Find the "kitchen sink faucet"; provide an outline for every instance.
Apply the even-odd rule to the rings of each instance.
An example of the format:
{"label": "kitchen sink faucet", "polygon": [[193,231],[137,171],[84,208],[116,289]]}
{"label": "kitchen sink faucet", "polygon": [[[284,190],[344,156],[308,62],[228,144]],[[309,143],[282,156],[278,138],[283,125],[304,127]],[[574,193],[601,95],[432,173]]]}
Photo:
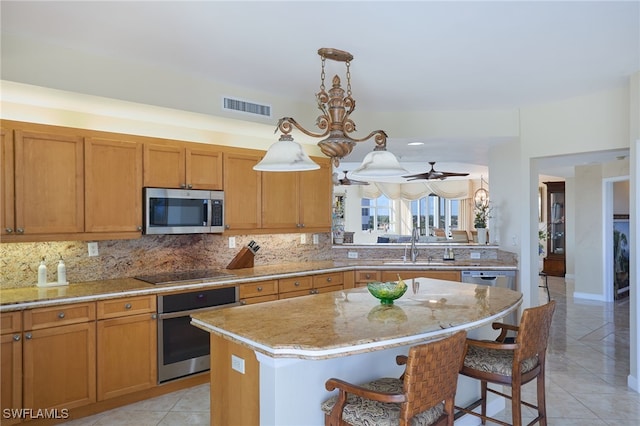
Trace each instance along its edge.
{"label": "kitchen sink faucet", "polygon": [[418,228],[414,226],[412,231],[411,242],[410,256],[411,262],[416,262],[418,255],[418,249],[416,245],[417,242],[419,237],[419,233]]}

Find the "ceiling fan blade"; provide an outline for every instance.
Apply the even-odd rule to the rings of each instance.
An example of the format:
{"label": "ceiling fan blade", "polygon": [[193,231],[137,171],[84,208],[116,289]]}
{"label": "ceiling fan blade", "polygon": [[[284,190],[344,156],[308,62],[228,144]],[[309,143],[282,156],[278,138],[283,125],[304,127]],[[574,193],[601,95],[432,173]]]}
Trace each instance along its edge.
{"label": "ceiling fan blade", "polygon": [[402,176],[410,181],[423,179],[426,180],[444,180],[449,177],[467,176],[470,174],[468,173],[444,172],[438,171],[434,169],[435,162],[429,162],[431,168],[428,172],[418,174]]}
{"label": "ceiling fan blade", "polygon": [[[344,178],[340,179],[338,179],[339,184],[342,185],[346,186],[353,185],[369,185],[369,183],[367,182],[356,180],[352,180],[347,177],[347,175],[348,171],[344,171]],[[337,177],[337,172],[333,174]]]}

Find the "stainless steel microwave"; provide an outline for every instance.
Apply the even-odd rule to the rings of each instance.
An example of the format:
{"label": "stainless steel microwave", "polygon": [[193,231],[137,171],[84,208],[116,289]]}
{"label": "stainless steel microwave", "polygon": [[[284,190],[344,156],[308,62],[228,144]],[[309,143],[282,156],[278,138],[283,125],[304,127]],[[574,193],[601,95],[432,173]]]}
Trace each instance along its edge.
{"label": "stainless steel microwave", "polygon": [[182,234],[205,233],[220,233],[224,231],[224,191],[217,191],[182,189],[154,188],[144,188],[144,234]]}

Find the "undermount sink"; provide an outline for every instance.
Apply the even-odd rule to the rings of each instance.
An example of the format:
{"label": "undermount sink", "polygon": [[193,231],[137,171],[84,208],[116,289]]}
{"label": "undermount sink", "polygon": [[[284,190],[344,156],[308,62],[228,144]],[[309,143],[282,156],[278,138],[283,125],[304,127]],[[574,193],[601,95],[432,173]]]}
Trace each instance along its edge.
{"label": "undermount sink", "polygon": [[392,261],[388,262],[384,262],[383,264],[388,265],[393,265],[416,266],[439,266],[445,265],[449,264],[445,262],[429,261],[418,261],[414,262],[406,261]]}

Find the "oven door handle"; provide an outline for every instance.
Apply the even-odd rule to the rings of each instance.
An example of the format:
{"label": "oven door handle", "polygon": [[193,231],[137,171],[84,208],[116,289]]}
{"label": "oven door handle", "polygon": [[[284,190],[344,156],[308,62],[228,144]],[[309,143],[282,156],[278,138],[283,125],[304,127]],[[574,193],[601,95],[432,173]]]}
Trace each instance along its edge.
{"label": "oven door handle", "polygon": [[183,311],[167,313],[159,313],[158,316],[159,319],[167,319],[188,316],[194,313],[202,312],[207,311],[229,307],[237,306],[241,306],[241,302],[234,302],[236,303],[231,303],[215,306]]}

